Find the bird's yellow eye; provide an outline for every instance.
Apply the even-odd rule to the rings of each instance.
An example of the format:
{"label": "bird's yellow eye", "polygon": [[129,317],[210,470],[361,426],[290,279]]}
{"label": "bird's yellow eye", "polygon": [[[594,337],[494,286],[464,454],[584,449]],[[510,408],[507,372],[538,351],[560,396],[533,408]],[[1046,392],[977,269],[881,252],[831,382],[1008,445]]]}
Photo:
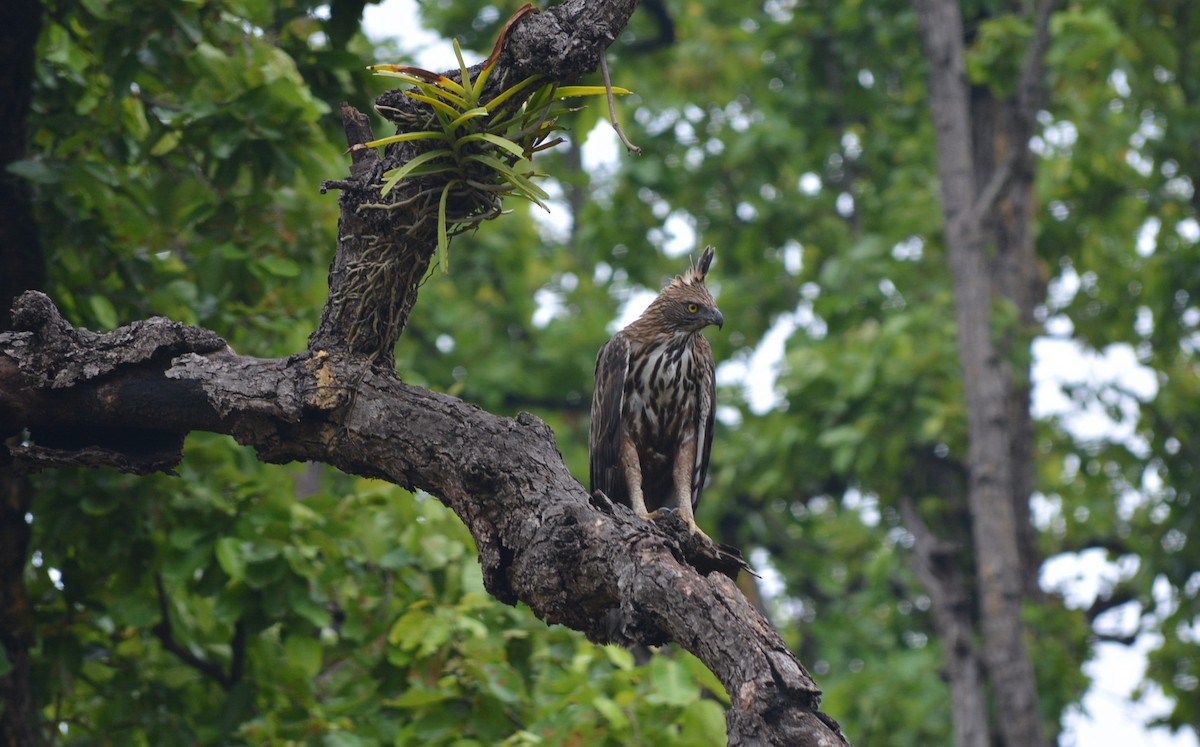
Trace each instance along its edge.
{"label": "bird's yellow eye", "polygon": [[695,303],[688,303],[686,309],[687,307],[688,312],[692,313],[696,313],[700,307]]}

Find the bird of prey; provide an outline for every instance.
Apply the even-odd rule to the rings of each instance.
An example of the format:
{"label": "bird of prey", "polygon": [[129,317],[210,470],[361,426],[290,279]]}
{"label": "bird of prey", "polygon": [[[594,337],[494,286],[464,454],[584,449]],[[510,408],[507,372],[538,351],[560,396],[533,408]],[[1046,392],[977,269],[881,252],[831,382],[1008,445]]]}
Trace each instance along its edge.
{"label": "bird of prey", "polygon": [[612,337],[598,352],[589,439],[591,492],[602,491],[610,499],[628,506],[644,519],[658,518],[660,509],[675,509],[694,535],[698,531],[693,512],[704,487],[712,441],[715,400],[715,370],[711,347],[701,331],[709,325],[723,326],[724,320],[704,282],[715,252],[707,246],[697,264],[670,282],[639,318]]}

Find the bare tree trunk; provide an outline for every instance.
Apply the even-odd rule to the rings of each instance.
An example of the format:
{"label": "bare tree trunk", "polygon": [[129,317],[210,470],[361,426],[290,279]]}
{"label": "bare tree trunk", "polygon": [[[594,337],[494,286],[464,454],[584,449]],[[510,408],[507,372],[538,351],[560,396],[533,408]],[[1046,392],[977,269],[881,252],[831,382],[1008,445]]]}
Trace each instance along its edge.
{"label": "bare tree trunk", "polygon": [[39,744],[37,710],[33,697],[30,653],[35,640],[33,612],[24,583],[24,576],[31,528],[25,518],[30,509],[32,492],[28,479],[11,471],[11,457],[6,453],[0,457],[0,620],[0,642],[4,647],[10,670],[0,678],[0,742],[7,747],[28,747]]}
{"label": "bare tree trunk", "polygon": [[967,583],[963,576],[960,557],[963,549],[938,539],[921,519],[911,498],[905,496],[900,505],[905,525],[914,537],[913,555],[914,569],[930,597],[934,624],[946,656],[946,674],[949,681],[953,709],[955,744],[959,747],[987,747],[990,743],[984,678],[974,637]]}
{"label": "bare tree trunk", "polygon": [[[0,269],[0,333],[12,328],[9,308],[14,298],[23,291],[42,287],[45,281],[45,264],[39,244],[29,185],[22,179],[5,168],[24,156],[27,138],[26,125],[32,94],[34,51],[41,27],[42,7],[38,0],[9,0],[0,7]],[[0,456],[0,621],[0,641],[9,663],[9,671],[0,677],[0,743],[8,747],[30,747],[39,743],[37,706],[33,697],[30,653],[35,641],[33,612],[24,581],[31,530],[27,519],[33,492],[28,478],[13,471],[7,448]],[[6,430],[0,430],[0,438],[13,445],[18,437]]]}
{"label": "bare tree trunk", "polygon": [[[1013,371],[1004,353],[992,341],[993,297],[1000,290],[992,284],[985,219],[1012,177],[1010,161],[983,181],[975,161],[971,100],[964,60],[962,19],[956,0],[914,0],[920,30],[930,64],[930,102],[938,143],[938,161],[945,221],[945,240],[954,286],[959,353],[968,411],[968,499],[971,510],[984,655],[996,705],[998,732],[1009,747],[1039,747],[1046,744],[1038,707],[1037,687],[1021,614],[1027,584],[1029,559],[1021,551],[1022,523],[1028,523],[1028,509],[1019,510],[1015,499],[1023,466],[1014,465],[1014,443],[1021,429],[1013,417]],[[1012,147],[1026,149],[1024,140]]]}

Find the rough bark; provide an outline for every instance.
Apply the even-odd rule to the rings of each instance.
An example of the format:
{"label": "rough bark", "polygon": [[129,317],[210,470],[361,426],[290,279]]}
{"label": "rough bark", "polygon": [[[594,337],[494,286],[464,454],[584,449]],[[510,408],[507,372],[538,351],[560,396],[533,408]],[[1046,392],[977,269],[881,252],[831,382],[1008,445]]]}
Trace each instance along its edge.
{"label": "rough bark", "polygon": [[[731,745],[846,745],[835,722],[818,711],[820,689],[764,618],[721,571],[735,571],[678,522],[648,523],[599,496],[590,496],[567,470],[548,426],[530,414],[504,419],[452,397],[402,383],[386,363],[416,296],[415,286],[374,298],[364,293],[362,263],[377,262],[381,238],[405,231],[403,260],[387,259],[398,276],[422,275],[434,252],[433,237],[413,229],[429,217],[406,205],[361,209],[380,202],[378,175],[412,152],[396,147],[382,158],[358,151],[349,179],[329,185],[342,190],[338,250],[330,270],[330,299],[307,352],[268,361],[238,355],[213,333],[155,317],[102,335],[72,328],[40,292],[21,295],[13,309],[14,332],[0,335],[0,433],[28,430],[32,443],[9,446],[13,463],[28,471],[69,465],[106,466],[137,474],[170,470],[179,462],[184,436],[195,429],[229,434],[268,462],[317,461],[438,496],[473,532],[488,592],[506,603],[525,602],[541,619],[580,630],[593,641],[652,645],[675,641],[710,666],[732,697],[726,724]],[[572,0],[515,25],[494,76],[502,79],[538,72],[564,82],[592,70],[635,6],[634,0]],[[360,114],[344,106],[343,117],[351,146],[371,138]],[[359,335],[365,312],[391,321]]]}
{"label": "rough bark", "polygon": [[[1028,140],[1006,140],[1003,161],[990,173],[976,162],[980,152],[973,127],[971,92],[967,82],[963,46],[963,22],[956,0],[914,0],[920,31],[930,65],[930,102],[938,143],[938,163],[945,221],[944,234],[954,286],[958,344],[968,411],[968,499],[971,510],[984,657],[997,709],[997,728],[1005,744],[1035,747],[1046,744],[1038,708],[1037,688],[1021,615],[1022,602],[1029,585],[1031,559],[1028,507],[1031,474],[1023,460],[1032,458],[1016,441],[1027,434],[1021,415],[1013,417],[1022,400],[1022,383],[1015,383],[1008,352],[994,344],[992,333],[993,297],[1003,289],[991,279],[993,264],[988,252],[997,242],[988,229],[998,196],[1007,195],[1005,206],[1015,212],[998,225],[1013,228],[1012,219],[1024,220],[1030,185],[1014,191],[1011,186],[1016,171],[1023,182],[1033,173],[1023,155]],[[1006,266],[1028,262],[1032,244],[1027,234],[1017,233],[1004,242],[1009,253],[1002,258]],[[1038,36],[1020,85],[1039,85],[1044,37]],[[1015,282],[1008,290],[1018,293]]]}
{"label": "rough bark", "polygon": [[[429,209],[452,176],[434,175],[405,181],[387,195],[380,193],[384,173],[405,163],[429,147],[424,140],[390,145],[381,159],[372,150],[356,150],[350,179],[328,182],[324,186],[340,190],[339,251],[330,270],[331,292],[319,325],[310,340],[310,348],[370,355],[379,363],[390,367],[395,343],[404,330],[421,282],[435,257],[437,222],[436,211]],[[569,83],[597,69],[602,54],[628,22],[638,0],[569,0],[542,13],[526,14],[510,29],[485,88],[485,99],[530,76],[540,75],[550,82]],[[403,130],[430,130],[432,126],[426,106],[402,94],[399,89],[383,93],[376,102],[377,110]],[[354,147],[372,139],[367,119],[346,106],[342,109],[349,146]],[[481,193],[479,202],[461,203],[450,214],[481,220],[499,215],[498,203]],[[469,72],[474,80],[485,63],[473,66]],[[446,71],[446,77],[461,79],[460,71]]]}
{"label": "rough bark", "polygon": [[945,654],[945,665],[953,705],[955,746],[960,747],[988,747],[990,742],[984,674],[974,636],[967,582],[962,571],[961,556],[963,549],[938,539],[921,518],[911,498],[904,498],[900,504],[904,524],[914,538],[912,553],[914,570],[930,597],[934,623]]}
{"label": "rough bark", "polygon": [[845,745],[833,721],[818,711],[819,689],[767,622],[723,573],[701,573],[687,561],[703,556],[702,544],[679,525],[644,522],[627,509],[590,496],[566,469],[549,428],[532,414],[503,419],[449,396],[406,384],[361,357],[341,357],[322,351],[269,360],[238,356],[210,332],[155,318],[101,336],[69,327],[46,296],[30,292],[19,299],[14,315],[19,332],[0,335],[0,429],[29,428],[36,445],[12,447],[12,458],[26,471],[67,465],[108,466],[134,473],[168,469],[181,458],[178,448],[186,431],[200,429],[229,434],[268,462],[321,461],[351,473],[379,478],[436,495],[461,517],[476,538],[487,590],[503,602],[525,601],[539,618],[581,631],[596,642],[657,645],[673,641],[695,654],[721,679],[733,701],[727,717],[730,744]]}
{"label": "rough bark", "polygon": [[[12,0],[0,6],[0,269],[0,332],[10,329],[9,306],[17,294],[28,289],[44,287],[45,265],[38,240],[29,185],[6,167],[25,156],[27,117],[31,101],[35,48],[41,25],[42,5],[36,0]],[[26,520],[34,494],[27,478],[13,472],[7,452],[0,454],[0,621],[0,638],[10,669],[0,677],[0,743],[9,747],[28,747],[39,743],[37,711],[32,692],[31,650],[35,642],[33,614],[24,581],[31,528]],[[0,432],[0,439],[8,439],[11,434]]]}

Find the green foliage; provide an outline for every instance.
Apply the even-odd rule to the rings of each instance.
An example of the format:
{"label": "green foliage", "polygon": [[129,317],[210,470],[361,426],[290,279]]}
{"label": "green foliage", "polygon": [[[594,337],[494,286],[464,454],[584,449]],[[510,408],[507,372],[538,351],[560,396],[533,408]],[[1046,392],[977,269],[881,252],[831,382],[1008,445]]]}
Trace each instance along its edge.
{"label": "green foliage", "polygon": [[[47,625],[42,654],[57,711],[73,744],[104,743],[119,735],[126,744],[258,744],[290,741],[371,744],[457,745],[471,739],[480,744],[628,744],[635,733],[652,743],[713,744],[724,728],[721,710],[700,696],[720,684],[692,657],[659,657],[650,668],[635,668],[626,651],[594,647],[562,628],[549,629],[525,610],[504,607],[485,593],[471,538],[459,520],[438,502],[381,483],[339,476],[328,470],[261,468],[223,437],[196,437],[190,442],[181,480],[120,478],[105,492],[120,499],[79,502],[74,496],[78,474],[50,477],[45,520],[38,519],[40,555],[31,585],[44,623],[70,615],[70,625]],[[200,658],[230,671],[236,626],[245,626],[246,673],[228,693],[164,648],[152,633],[161,618],[160,604],[169,611],[174,639]],[[321,487],[309,495],[298,495],[296,484],[315,478]],[[113,699],[115,693],[131,693],[132,700]],[[60,571],[57,588],[47,569]],[[78,558],[60,555],[69,546]]]}
{"label": "green foliage", "polygon": [[983,20],[979,23],[977,35],[973,44],[966,54],[966,63],[969,79],[973,85],[987,86],[999,97],[1015,95],[1022,63],[1025,58],[1024,52],[1033,36],[1031,20],[1013,15],[1000,15]]}
{"label": "green foliage", "polygon": [[[568,226],[535,222],[529,204],[459,237],[454,276],[427,281],[396,355],[402,376],[506,414],[528,408],[550,422],[574,474],[586,475],[586,429],[594,356],[623,304],[681,269],[688,246],[717,245],[712,281],[729,325],[712,339],[718,360],[749,366],[765,341],[783,346],[773,392],[748,392],[728,377],[700,522],[712,536],[740,545],[779,585],[767,606],[825,691],[825,705],[857,744],[950,744],[950,707],[927,597],[912,574],[897,502],[909,496],[940,535],[962,539],[965,426],[922,58],[910,2],[805,3],[669,5],[675,43],[645,49],[662,31],[640,11],[611,51],[614,76],[638,82],[623,122],[646,154],[593,174],[582,172],[579,146],[602,116],[596,106],[567,119],[571,145],[539,156],[551,208]],[[99,472],[38,475],[30,582],[39,621],[36,696],[49,723],[65,723],[72,743],[721,744],[723,692],[695,659],[677,653],[636,668],[625,651],[594,646],[484,595],[469,536],[434,499],[316,469],[265,467],[226,438],[192,436],[180,478],[135,479]],[[74,322],[101,330],[155,313],[218,330],[242,353],[282,356],[302,349],[324,299],[337,205],[315,186],[346,171],[333,106],[345,99],[366,110],[380,83],[362,70],[383,55],[347,29],[348,3],[335,3],[327,20],[314,2],[112,3],[50,3],[39,53],[29,158],[12,169],[34,183],[54,298]],[[1126,569],[1119,588],[1144,609],[1143,628],[1162,637],[1146,676],[1176,701],[1168,725],[1197,729],[1197,589],[1197,385],[1195,363],[1200,281],[1194,190],[1200,121],[1195,19],[1180,1],[1154,5],[1114,0],[1066,8],[1055,16],[1048,65],[1051,94],[1039,123],[1036,231],[1040,270],[1053,287],[1042,311],[1085,349],[1127,344],[1158,385],[1127,415],[1115,387],[1083,381],[1068,396],[1119,416],[1136,438],[1080,437],[1054,416],[1037,426],[1038,489],[1047,509],[1037,540],[1044,556],[1100,545]],[[1045,719],[1053,728],[1086,687],[1080,665],[1092,654],[1089,621],[1054,598],[1029,610]],[[1030,28],[1001,2],[965,3],[971,83],[1001,95],[1010,92]],[[510,167],[529,154],[494,141],[462,72],[457,86],[420,92],[454,108],[425,129],[424,147],[488,149]],[[424,4],[425,19],[474,50],[487,49],[515,6],[466,1]],[[239,624],[244,631],[245,672],[228,692],[156,637],[165,598],[174,640],[199,660],[230,673]],[[1137,236],[1154,228],[1153,251],[1138,251]]]}
{"label": "green foliage", "polygon": [[[562,142],[561,138],[546,142],[559,129],[558,118],[571,110],[561,104],[570,97],[606,94],[604,87],[568,86],[546,83],[527,92],[542,76],[531,76],[484,100],[486,86],[495,64],[490,58],[473,81],[456,39],[453,43],[459,66],[460,80],[408,66],[376,65],[371,67],[378,75],[396,78],[414,87],[404,90],[405,96],[428,105],[440,129],[407,131],[366,143],[363,147],[383,146],[401,142],[434,141],[433,147],[413,156],[401,166],[388,171],[380,193],[385,196],[401,181],[434,174],[449,175],[438,196],[438,261],[444,272],[448,272],[448,238],[478,225],[481,219],[499,216],[501,197],[518,196],[547,210],[548,193],[531,180],[539,174],[519,168],[517,163],[532,159],[534,153]],[[484,206],[457,217],[448,215],[447,206],[452,194],[457,205],[483,200]],[[613,88],[610,93],[628,94],[627,89]]]}
{"label": "green foliage", "polygon": [[[323,255],[333,236],[334,200],[313,200],[313,186],[340,166],[337,150],[327,138],[329,104],[315,97],[288,52],[261,35],[246,34],[246,25],[266,24],[270,16],[241,15],[245,7],[225,15],[197,5],[149,10],[130,2],[51,9],[40,46],[36,81],[39,116],[34,117],[30,158],[18,167],[36,176],[43,240],[53,272],[51,294],[76,321],[99,330],[155,313],[214,328],[244,353],[279,354],[296,350],[315,315],[326,286]],[[287,30],[302,35],[298,19]]]}
{"label": "green foliage", "polygon": [[[694,657],[669,654],[640,669],[623,650],[598,647],[485,595],[471,539],[460,522],[432,498],[314,468],[265,466],[227,438],[197,434],[189,439],[180,477],[133,478],[101,472],[57,472],[39,478],[29,583],[37,613],[36,696],[48,724],[76,744],[508,744],[720,744],[724,729],[721,687]],[[54,298],[76,323],[103,330],[155,313],[216,329],[242,353],[280,356],[303,348],[324,297],[336,222],[336,202],[315,189],[347,168],[329,112],[340,98],[363,101],[367,80],[352,73],[375,56],[358,37],[339,63],[311,39],[327,27],[304,6],[228,4],[154,11],[119,2],[52,9],[42,41],[31,157],[13,170],[35,181]],[[534,291],[583,269],[572,261],[547,262],[527,210],[470,237],[483,251],[463,256],[454,282],[428,283],[398,361],[410,380],[450,389],[500,410],[513,410],[509,398],[558,399],[565,381],[583,397],[593,352],[568,343],[576,332],[560,322],[534,327]],[[580,433],[586,422],[570,411],[566,421],[550,416],[561,434]],[[564,446],[575,463],[585,458],[577,437]],[[602,334],[607,312],[602,303],[595,316],[595,334]],[[568,356],[533,338],[543,330]],[[499,366],[505,346],[522,354]],[[553,97],[589,93],[560,87]]]}

